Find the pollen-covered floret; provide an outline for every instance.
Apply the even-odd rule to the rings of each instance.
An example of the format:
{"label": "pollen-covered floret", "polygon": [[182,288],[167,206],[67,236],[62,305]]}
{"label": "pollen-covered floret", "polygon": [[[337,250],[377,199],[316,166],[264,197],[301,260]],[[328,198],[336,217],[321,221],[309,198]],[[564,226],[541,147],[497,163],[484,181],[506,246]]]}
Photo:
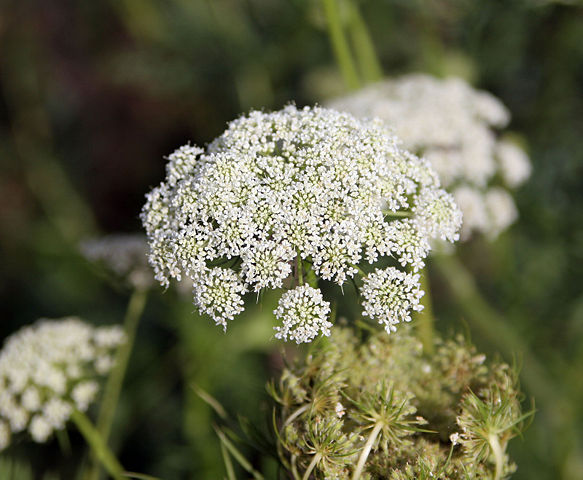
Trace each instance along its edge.
{"label": "pollen-covered floret", "polygon": [[[25,327],[7,339],[0,354],[0,451],[9,445],[11,434],[27,430],[35,442],[45,442],[54,431],[63,429],[74,410],[86,411],[98,393],[97,376],[106,373],[112,365],[114,350],[126,339],[121,327],[94,327],[74,317],[58,320],[40,320],[34,325]],[[100,364],[107,364],[108,368],[99,368]]]}
{"label": "pollen-covered floret", "polygon": [[[510,119],[510,114],[500,101],[488,93],[474,89],[459,78],[437,79],[426,75],[414,74],[374,84],[353,94],[328,102],[332,108],[349,112],[361,118],[379,117],[390,127],[394,128],[404,147],[430,161],[445,188],[451,188],[464,213],[464,221],[461,233],[462,240],[470,238],[474,232],[484,233],[490,237],[495,237],[513,221],[508,215],[502,214],[509,222],[504,225],[492,218],[483,215],[481,209],[476,207],[476,200],[485,205],[487,192],[494,186],[516,188],[530,176],[531,168],[529,159],[522,149],[508,139],[499,140],[494,130],[505,127]],[[468,200],[467,188],[475,192],[472,201],[465,209],[464,200]]]}
{"label": "pollen-covered floret", "polygon": [[[429,251],[431,237],[455,241],[460,224],[460,213],[451,196],[440,189],[438,177],[428,162],[399,148],[397,139],[378,121],[361,121],[350,115],[318,107],[298,109],[293,105],[269,114],[255,111],[230,123],[226,131],[203,150],[190,146],[182,147],[169,157],[166,181],[149,193],[141,216],[150,244],[149,258],[158,280],[165,286],[173,279],[190,278],[194,284],[194,303],[202,313],[208,314],[222,327],[244,309],[243,293],[270,289],[292,289],[312,277],[313,301],[319,278],[341,285],[348,281],[359,282],[359,265],[364,261],[374,265],[381,261],[420,268]],[[314,336],[279,332],[277,337],[308,341]],[[288,313],[286,324],[293,325]]]}

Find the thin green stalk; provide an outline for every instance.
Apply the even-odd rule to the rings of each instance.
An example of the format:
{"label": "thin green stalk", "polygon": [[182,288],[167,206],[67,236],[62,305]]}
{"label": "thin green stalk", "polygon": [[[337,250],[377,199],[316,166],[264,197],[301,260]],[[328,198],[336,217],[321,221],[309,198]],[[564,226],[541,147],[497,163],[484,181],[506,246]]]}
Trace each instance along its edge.
{"label": "thin green stalk", "polygon": [[227,475],[228,480],[236,480],[236,476],[235,474],[233,465],[228,452],[227,449],[223,443],[221,443],[221,451]]}
{"label": "thin green stalk", "polygon": [[302,480],[308,480],[312,471],[322,458],[322,454],[320,453],[316,453],[307,468],[302,478]]}
{"label": "thin green stalk", "polygon": [[336,59],[348,88],[353,89],[357,89],[360,85],[360,83],[357,72],[348,43],[343,30],[340,14],[338,9],[337,0],[322,0],[325,14],[327,19],[328,31],[330,39]]}
{"label": "thin green stalk", "polygon": [[349,1],[350,13],[350,20],[348,24],[348,28],[357,61],[359,64],[361,73],[365,83],[378,82],[383,76],[383,72],[368,29],[357,4],[354,0]]}
{"label": "thin green stalk", "polygon": [[378,435],[382,428],[382,423],[378,422],[373,429],[367,440],[366,444],[364,446],[360,456],[356,467],[351,480],[356,480],[360,479],[362,473],[367,459],[369,455],[373,445]]}
{"label": "thin green stalk", "polygon": [[424,352],[431,355],[434,351],[435,319],[433,313],[431,293],[428,271],[426,266],[420,277],[421,288],[425,293],[421,300],[421,303],[424,307],[421,312],[415,312],[415,321],[416,323],[418,336],[423,345]]}
{"label": "thin green stalk", "polygon": [[282,428],[292,423],[296,418],[307,410],[310,406],[310,404],[307,404],[303,406],[294,411],[286,420],[283,425]]}
{"label": "thin green stalk", "polygon": [[124,469],[108,447],[105,440],[87,417],[86,415],[76,409],[72,414],[71,418],[87,442],[95,456],[98,459],[110,476],[116,480],[123,480],[124,476]]}
{"label": "thin green stalk", "polygon": [[[119,347],[115,361],[115,365],[108,378],[103,394],[97,421],[97,429],[106,444],[109,438],[113,421],[130,355],[132,350],[139,321],[145,306],[147,295],[147,291],[143,289],[136,289],[132,294],[129,301],[124,321],[124,329],[126,336],[126,342]],[[97,480],[99,477],[99,464],[94,461],[87,476],[87,480]]]}

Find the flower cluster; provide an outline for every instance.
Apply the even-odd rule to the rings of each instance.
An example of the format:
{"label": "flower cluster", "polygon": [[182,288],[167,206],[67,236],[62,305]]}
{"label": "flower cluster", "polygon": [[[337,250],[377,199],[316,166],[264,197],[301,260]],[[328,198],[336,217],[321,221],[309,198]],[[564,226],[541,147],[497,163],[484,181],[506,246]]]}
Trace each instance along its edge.
{"label": "flower cluster", "polygon": [[103,264],[117,276],[125,280],[135,288],[146,288],[152,285],[152,275],[147,260],[148,245],[144,236],[136,234],[115,234],[97,238],[87,239],[80,244],[80,250],[83,256],[89,261]]}
{"label": "flower cluster", "polygon": [[40,320],[36,324],[24,328],[7,339],[0,355],[0,451],[9,445],[11,434],[27,430],[35,442],[45,442],[53,431],[63,429],[74,409],[85,412],[98,393],[97,376],[106,374],[113,365],[113,352],[126,339],[122,329],[116,326],[106,327],[93,327],[76,318],[66,318],[59,320]]}
{"label": "flower cluster", "polygon": [[452,480],[508,478],[515,468],[507,453],[508,442],[520,433],[527,414],[522,414],[516,376],[507,364],[489,362],[461,337],[450,340],[434,339],[435,354],[428,356],[410,328],[403,327],[398,337],[375,333],[362,341],[350,329],[338,327],[333,330],[326,349],[311,350],[304,360],[286,367],[277,382],[267,387],[275,401],[276,450],[285,469],[296,478],[379,478],[395,480],[427,479],[431,478]]}
{"label": "flower cluster", "polygon": [[421,311],[424,307],[418,303],[424,293],[419,287],[419,275],[406,273],[392,267],[376,271],[365,277],[362,289],[364,314],[384,325],[387,332],[396,331],[396,325],[402,321],[411,321],[410,310]]}
{"label": "flower cluster", "polygon": [[510,140],[498,140],[492,128],[503,128],[509,122],[509,113],[500,101],[488,93],[475,90],[461,79],[451,78],[440,80],[425,75],[416,74],[386,81],[368,87],[354,94],[329,102],[331,107],[351,113],[359,117],[378,117],[395,130],[405,147],[429,160],[438,173],[443,186],[452,191],[464,214],[464,222],[461,234],[462,239],[469,239],[473,232],[482,232],[493,238],[513,223],[517,216],[517,211],[512,198],[507,188],[517,187],[529,177],[531,170],[530,162],[523,150]]}
{"label": "flower cluster", "polygon": [[[316,286],[318,278],[341,285],[364,275],[358,264],[363,260],[384,268],[391,258],[403,267],[410,266],[415,272],[423,266],[431,238],[457,239],[462,215],[452,196],[441,190],[437,175],[426,161],[399,148],[397,139],[389,133],[380,121],[364,121],[330,109],[289,106],[271,114],[255,111],[230,123],[226,131],[205,149],[185,145],[169,156],[166,180],[148,194],[141,216],[150,244],[150,261],[160,282],[167,286],[171,279],[190,278],[194,285],[194,301],[199,310],[210,315],[217,324],[223,326],[243,309],[245,291],[259,294],[263,289],[298,288],[282,295],[276,315],[284,324],[276,328],[277,338],[310,341],[320,333],[327,335],[330,327],[327,317],[330,309]],[[393,319],[409,319],[403,312],[415,303],[411,294],[380,302],[386,310],[377,309],[377,315]],[[414,288],[417,277],[393,276],[396,291]],[[397,284],[409,279],[403,289]],[[385,294],[392,295],[392,289],[384,289]]]}
{"label": "flower cluster", "polygon": [[275,337],[286,340],[289,338],[296,341],[296,343],[309,342],[321,332],[324,335],[328,336],[332,325],[327,319],[330,309],[329,302],[324,301],[320,291],[308,285],[302,285],[284,293],[281,298],[279,306],[274,312],[277,318],[282,320],[283,327],[275,327],[276,332]]}

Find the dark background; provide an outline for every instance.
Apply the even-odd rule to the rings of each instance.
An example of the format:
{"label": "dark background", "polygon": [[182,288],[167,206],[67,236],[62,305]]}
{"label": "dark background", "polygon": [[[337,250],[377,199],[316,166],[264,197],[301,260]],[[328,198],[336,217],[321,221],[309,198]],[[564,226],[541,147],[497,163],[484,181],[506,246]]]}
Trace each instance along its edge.
{"label": "dark background", "polygon": [[[146,192],[164,178],[164,156],[188,140],[202,146],[223,131],[227,122],[252,108],[279,109],[286,103],[311,104],[347,91],[333,59],[320,2],[305,0],[114,0],[4,1],[0,6],[0,292],[0,338],[41,317],[79,315],[95,324],[121,322],[129,292],[111,285],[77,254],[77,241],[96,234],[141,231],[138,215]],[[433,275],[436,307],[442,331],[468,330],[479,348],[524,366],[526,399],[535,396],[537,413],[523,440],[514,440],[510,450],[519,467],[514,479],[583,479],[583,73],[583,9],[573,3],[518,0],[371,0],[359,2],[386,76],[421,71],[437,75],[458,74],[499,97],[513,113],[510,128],[525,140],[534,167],[531,179],[515,194],[521,220],[492,244],[480,239],[460,248],[460,255],[489,304],[505,322],[501,330],[493,323],[487,336],[473,326],[436,271]],[[113,445],[126,468],[166,478],[219,478],[224,475],[218,441],[211,428],[212,412],[191,390],[195,382],[219,398],[230,412],[244,414],[258,424],[264,421],[264,382],[273,374],[277,347],[264,311],[239,319],[227,335],[194,314],[188,299],[155,290],[150,299],[139,333],[114,431]],[[70,432],[72,452],[63,455],[56,439],[44,446],[21,442],[0,456],[31,464],[37,476],[50,471],[69,479],[83,457],[83,445],[75,431]]]}

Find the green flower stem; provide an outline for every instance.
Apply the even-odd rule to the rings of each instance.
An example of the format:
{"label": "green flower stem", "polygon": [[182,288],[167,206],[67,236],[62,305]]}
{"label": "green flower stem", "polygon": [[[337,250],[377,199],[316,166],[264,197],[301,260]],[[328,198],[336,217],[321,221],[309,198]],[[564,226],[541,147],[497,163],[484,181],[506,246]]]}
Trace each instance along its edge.
{"label": "green flower stem", "polygon": [[76,409],[72,414],[71,418],[87,442],[95,456],[100,462],[112,478],[116,480],[123,480],[123,476],[124,469],[108,447],[105,440],[87,417],[86,415]]}
{"label": "green flower stem", "polygon": [[337,0],[322,0],[325,13],[327,19],[328,31],[336,59],[348,88],[353,89],[357,89],[360,85],[359,80],[350,49],[343,30],[340,14],[338,9]]}
{"label": "green flower stem", "polygon": [[502,470],[504,463],[504,453],[503,449],[500,444],[497,434],[489,434],[488,441],[490,446],[493,452],[495,460],[495,475],[494,480],[500,480],[502,477]]}
{"label": "green flower stem", "polygon": [[361,453],[356,467],[351,480],[358,480],[361,476],[364,469],[365,464],[374,443],[383,426],[382,423],[378,422],[373,429],[364,446]]}
{"label": "green flower stem", "polygon": [[382,68],[379,61],[370,35],[365,22],[361,14],[358,6],[356,2],[353,0],[349,2],[350,12],[350,20],[348,25],[348,29],[357,59],[363,78],[366,83],[377,82],[383,77]]}
{"label": "green flower stem", "polygon": [[299,474],[297,470],[297,456],[294,454],[292,454],[291,461],[291,469],[294,480],[300,480],[300,478]]}
{"label": "green flower stem", "polygon": [[306,404],[295,411],[288,417],[282,427],[282,428],[290,424],[300,415],[310,408],[310,404]]}
{"label": "green flower stem", "polygon": [[[124,321],[124,329],[126,336],[126,342],[119,347],[115,361],[115,365],[109,376],[104,390],[97,421],[97,429],[104,442],[108,441],[114,417],[130,355],[132,350],[139,321],[145,306],[147,295],[147,291],[143,289],[137,289],[131,294]],[[97,480],[99,477],[99,464],[94,461],[87,477],[88,480]]]}
{"label": "green flower stem", "polygon": [[421,288],[425,293],[421,300],[421,303],[424,307],[421,312],[415,312],[415,320],[417,327],[418,336],[422,343],[423,344],[424,352],[430,355],[434,353],[435,317],[434,319],[428,271],[426,266],[420,277]]}
{"label": "green flower stem", "polygon": [[297,269],[298,281],[300,286],[304,285],[303,270],[303,260],[298,253],[297,258],[296,256]]}
{"label": "green flower stem", "polygon": [[362,270],[358,265],[354,264],[350,264],[351,267],[355,268],[358,272],[363,278],[367,276],[367,273]]}
{"label": "green flower stem", "polygon": [[387,217],[412,217],[413,213],[409,211],[399,211],[383,210],[383,214]]}
{"label": "green flower stem", "polygon": [[302,480],[308,480],[312,471],[322,458],[322,454],[320,453],[316,453],[312,459],[312,460],[308,466],[302,478]]}
{"label": "green flower stem", "polygon": [[555,428],[571,428],[573,413],[571,405],[565,399],[567,398],[556,383],[550,378],[547,371],[530,351],[528,347],[519,334],[513,329],[511,324],[490,306],[479,292],[472,276],[455,256],[437,255],[432,258],[433,264],[440,272],[454,294],[468,321],[472,326],[486,341],[500,349],[502,354],[508,358],[512,358],[518,351],[521,355],[522,359],[521,379],[534,396],[549,407],[547,411],[550,416]]}

